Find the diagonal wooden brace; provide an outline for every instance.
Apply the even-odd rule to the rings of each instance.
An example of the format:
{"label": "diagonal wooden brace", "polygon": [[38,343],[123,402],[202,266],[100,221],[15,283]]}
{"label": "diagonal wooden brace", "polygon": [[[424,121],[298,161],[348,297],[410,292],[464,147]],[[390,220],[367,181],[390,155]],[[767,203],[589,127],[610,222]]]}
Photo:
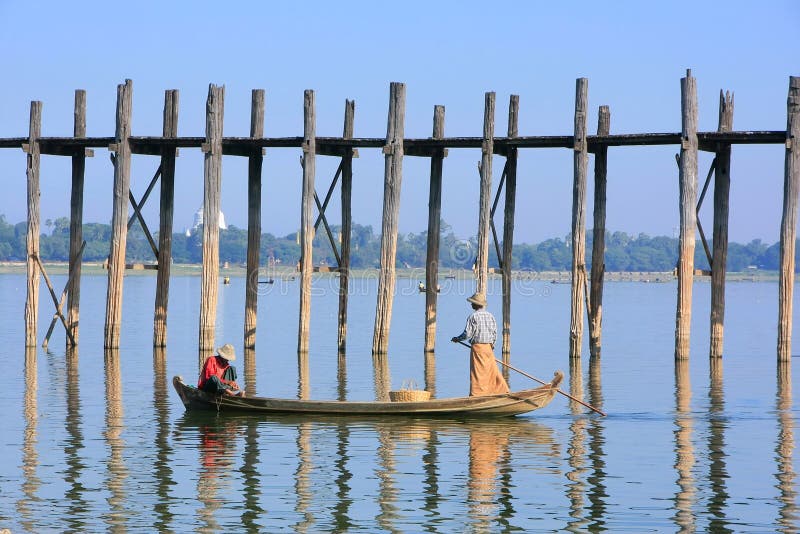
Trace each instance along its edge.
{"label": "diagonal wooden brace", "polygon": [[65,329],[66,334],[70,341],[72,346],[76,346],[77,344],[68,327],[57,298],[51,282],[41,261],[37,255],[31,255],[36,261],[40,268],[53,301],[56,310],[55,314],[60,320]]}
{"label": "diagonal wooden brace", "polygon": [[[78,270],[74,270],[70,275],[63,290],[56,311],[61,312],[69,289],[72,285],[73,279]],[[43,348],[47,348],[51,336],[58,318],[58,314],[54,314],[42,345]],[[86,245],[86,241],[83,242],[73,261],[74,262],[80,262],[81,260],[83,251]]]}

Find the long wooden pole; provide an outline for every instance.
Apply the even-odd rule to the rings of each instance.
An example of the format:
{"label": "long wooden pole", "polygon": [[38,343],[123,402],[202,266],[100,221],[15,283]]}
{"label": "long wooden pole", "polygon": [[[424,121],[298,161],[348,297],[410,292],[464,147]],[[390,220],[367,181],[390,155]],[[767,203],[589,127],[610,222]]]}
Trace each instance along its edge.
{"label": "long wooden pole", "polygon": [[787,102],[787,119],[784,194],[780,239],[779,304],[779,313],[777,354],[779,362],[787,362],[791,360],[792,307],[795,264],[795,249],[798,193],[800,192],[800,77],[790,77],[790,81]]}
{"label": "long wooden pole", "polygon": [[675,356],[677,360],[688,359],[690,335],[692,292],[694,269],[695,236],[696,228],[697,174],[698,165],[697,158],[698,145],[697,130],[697,104],[696,81],[691,75],[691,71],[687,69],[687,76],[681,79],[681,101],[682,117],[681,148],[679,161],[680,223],[678,271],[678,287],[675,340]]}
{"label": "long wooden pole", "polygon": [[131,130],[132,100],[132,81],[128,80],[117,86],[117,99],[114,168],[114,179],[110,253],[108,263],[108,280],[106,304],[106,315],[104,333],[104,348],[119,348],[122,314],[123,280],[125,268],[125,256],[127,237],[128,205],[129,201],[131,152],[129,141]]}
{"label": "long wooden pole", "polygon": [[25,347],[36,347],[40,277],[40,270],[37,260],[39,253],[40,219],[40,148],[38,140],[41,134],[42,103],[38,101],[32,101],[30,109],[29,132],[26,163],[27,189],[27,211],[26,260],[27,284],[26,301],[24,314],[25,328]]}
{"label": "long wooden pole", "polygon": [[390,96],[386,140],[384,148],[385,160],[384,192],[381,243],[380,270],[372,350],[373,354],[385,354],[388,349],[389,335],[396,276],[395,268],[402,173],[405,103],[405,83],[392,82],[390,86]]}
{"label": "long wooden pole", "polygon": [[[513,252],[513,240],[515,209],[518,149],[510,146],[507,153],[506,170],[503,245],[502,272],[502,352],[504,356],[510,354],[511,312],[511,295]],[[508,138],[518,138],[519,95],[511,95],[509,101]]]}
{"label": "long wooden pole", "polygon": [[487,290],[488,280],[488,263],[489,249],[491,189],[492,175],[492,165],[494,146],[494,122],[496,94],[488,91],[485,95],[485,104],[481,161],[479,165],[480,181],[478,228],[477,236],[478,246],[476,262],[476,292],[485,295]]}
{"label": "long wooden pole", "polygon": [[[352,226],[352,210],[351,206],[352,188],[352,168],[353,150],[348,150],[342,158],[341,191],[341,260],[339,268],[339,300],[337,345],[339,354],[343,354],[346,350],[348,294],[349,290],[351,240]],[[343,139],[352,139],[354,132],[354,118],[355,104],[353,100],[346,100],[343,131]]]}
{"label": "long wooden pole", "polygon": [[[76,344],[79,340],[79,324],[80,290],[82,259],[79,253],[83,245],[82,226],[85,166],[86,156],[85,150],[72,156],[70,215],[70,245],[68,275],[70,282],[67,289],[67,307],[66,314],[68,328]],[[86,138],[86,90],[76,90],[74,104],[74,130],[73,134],[75,138]],[[67,335],[67,340],[71,339]]]}
{"label": "long wooden pole", "polygon": [[[441,217],[441,203],[443,160],[445,156],[445,150],[441,149],[431,157],[431,164],[429,194],[426,265],[426,295],[424,352],[433,352],[435,348],[437,314],[438,282],[440,235]],[[445,106],[438,105],[434,107],[433,130],[432,134],[434,139],[444,139]]]}
{"label": "long wooden pole", "polygon": [[224,86],[219,87],[212,84],[209,87],[206,109],[206,134],[204,164],[203,244],[203,260],[201,276],[201,303],[199,327],[199,362],[201,363],[214,346],[219,278],[219,216],[221,204],[221,182],[222,144],[224,113]]}
{"label": "long wooden pole", "polygon": [[313,227],[313,222],[316,141],[315,124],[315,94],[313,90],[305,90],[304,95],[304,131],[302,165],[303,174],[302,183],[301,214],[300,241],[301,250],[300,267],[300,310],[298,334],[298,353],[307,354],[309,347],[310,325],[311,287],[313,268],[312,246],[314,234]]}
{"label": "long wooden pole", "polygon": [[[595,153],[594,166],[593,237],[590,294],[588,319],[590,342],[590,357],[595,358],[601,356],[602,314],[602,301],[603,297],[605,238],[606,214],[607,168],[607,146],[600,146]],[[610,110],[608,106],[600,106],[599,110],[597,136],[607,136],[610,132]]]}
{"label": "long wooden pole", "polygon": [[[260,148],[248,157],[248,229],[245,302],[244,333],[244,348],[255,348],[256,336],[258,293],[258,284],[260,257],[261,223],[261,200],[263,156]],[[251,117],[250,138],[263,138],[264,127],[265,93],[263,89],[253,89],[251,103]]]}
{"label": "long wooden pole", "polygon": [[[722,144],[717,147],[715,163],[714,208],[713,235],[713,258],[711,264],[711,271],[710,354],[710,358],[720,358],[723,354],[723,334],[725,307],[725,277],[727,261],[730,177],[731,144]],[[720,92],[720,102],[718,132],[732,132],[733,121],[734,101],[732,94]]]}
{"label": "long wooden pole", "polygon": [[[167,318],[171,265],[172,259],[171,252],[174,211],[174,183],[177,149],[173,147],[162,147],[161,151],[160,202],[158,260],[154,317],[154,334],[153,343],[154,347],[166,347]],[[176,137],[178,133],[179,90],[166,90],[163,116],[163,136],[168,137]]]}
{"label": "long wooden pole", "polygon": [[574,123],[574,173],[572,215],[572,272],[571,295],[571,314],[569,344],[569,358],[580,358],[583,332],[583,310],[586,272],[585,267],[585,213],[588,160],[587,132],[588,82],[587,78],[579,78],[576,82],[575,114]]}

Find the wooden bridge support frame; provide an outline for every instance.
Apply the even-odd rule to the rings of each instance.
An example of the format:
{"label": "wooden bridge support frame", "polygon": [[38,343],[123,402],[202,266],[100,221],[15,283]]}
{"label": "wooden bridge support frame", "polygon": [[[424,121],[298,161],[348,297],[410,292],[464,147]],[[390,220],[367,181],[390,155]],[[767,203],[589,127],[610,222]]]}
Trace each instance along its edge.
{"label": "wooden bridge support frame", "polygon": [[696,81],[691,75],[691,71],[687,69],[687,76],[681,79],[681,105],[682,115],[681,148],[679,160],[680,224],[678,265],[677,269],[678,287],[675,339],[675,360],[689,359],[689,352],[693,275],[694,277],[694,261],[696,222],[697,182],[698,162],[697,157],[698,147],[697,124],[697,100]]}
{"label": "wooden bridge support frame", "polygon": [[313,267],[313,216],[315,189],[314,181],[315,177],[316,136],[315,123],[315,92],[307,89],[304,93],[304,126],[302,166],[303,177],[302,182],[300,244],[301,248],[300,265],[300,306],[298,336],[298,354],[307,354],[309,349],[310,326],[311,287]]}
{"label": "wooden bridge support frame", "polygon": [[[426,295],[424,352],[429,353],[435,351],[436,324],[437,318],[438,280],[441,218],[441,202],[443,162],[447,149],[440,149],[431,156],[431,164],[429,193],[426,261]],[[434,139],[444,139],[445,106],[437,105],[434,110],[432,135]]]}
{"label": "wooden bridge support frame", "polygon": [[392,82],[390,86],[390,94],[386,141],[383,150],[385,157],[384,192],[381,240],[380,269],[372,350],[372,354],[386,354],[388,350],[389,336],[396,276],[395,266],[397,243],[399,208],[402,177],[402,165],[404,150],[405,84]]}
{"label": "wooden bridge support frame", "polygon": [[482,153],[481,160],[479,164],[480,184],[479,210],[477,240],[476,277],[476,290],[478,294],[486,295],[488,280],[488,267],[490,220],[491,185],[492,179],[492,164],[494,148],[494,123],[496,94],[488,91],[485,95],[485,106],[483,130]]}
{"label": "wooden bridge support frame", "polygon": [[24,317],[25,325],[25,347],[35,347],[37,343],[38,312],[40,277],[40,272],[37,260],[39,253],[40,219],[40,149],[38,140],[41,135],[42,102],[32,101],[30,108],[29,133],[27,146],[22,148],[27,152],[26,164],[27,190],[27,216],[26,255],[27,287]]}
{"label": "wooden bridge support frame", "polygon": [[[590,357],[594,359],[601,357],[602,335],[602,305],[605,264],[604,263],[606,220],[607,162],[608,147],[604,145],[597,148],[594,153],[594,191],[593,214],[593,240],[588,313],[589,341]],[[608,106],[600,106],[598,117],[597,136],[606,136],[610,135],[610,110]]]}
{"label": "wooden bridge support frame", "polygon": [[104,348],[118,348],[120,339],[122,312],[123,281],[125,266],[125,254],[127,239],[127,221],[130,186],[130,174],[131,152],[129,141],[131,130],[132,98],[132,80],[126,80],[124,84],[117,85],[117,100],[115,142],[111,148],[115,153],[113,157],[114,165],[114,178],[110,251],[108,263],[108,280],[104,334]]}
{"label": "wooden bridge support frame", "polygon": [[[160,167],[161,171],[159,225],[158,264],[154,310],[154,324],[153,347],[166,347],[167,317],[169,293],[170,272],[172,259],[171,252],[174,206],[174,183],[177,148],[173,147],[162,147]],[[178,129],[179,90],[166,90],[163,117],[163,137],[177,137]]]}
{"label": "wooden bridge support frame", "polygon": [[791,362],[792,304],[794,284],[796,230],[798,193],[800,193],[800,77],[790,77],[790,81],[787,102],[787,119],[784,192],[780,239],[779,304],[779,315],[777,349],[778,362]]}
{"label": "wooden bridge support frame", "polygon": [[[347,326],[347,315],[350,269],[350,261],[352,222],[351,200],[352,196],[352,160],[354,156],[354,152],[351,147],[342,157],[341,166],[341,244],[341,255],[339,267],[339,298],[337,344],[339,354],[344,354],[346,348]],[[354,134],[354,118],[355,104],[353,100],[346,100],[344,117],[343,134],[343,139],[352,139]],[[347,372],[340,365],[340,372]]]}
{"label": "wooden bridge support frame", "polygon": [[[68,277],[71,281],[67,289],[67,310],[66,310],[68,329],[75,342],[79,342],[80,288],[80,282],[82,262],[79,252],[83,247],[82,226],[86,153],[83,149],[73,154],[71,163],[70,240]],[[75,138],[86,138],[86,90],[76,90],[74,104],[74,129],[73,134]]]}
{"label": "wooden bridge support frame", "polygon": [[[725,276],[727,264],[730,174],[731,144],[719,144],[716,148],[716,153],[714,167],[715,183],[714,188],[714,212],[712,245],[713,249],[713,255],[711,263],[711,300],[710,323],[710,345],[709,354],[712,359],[721,358],[723,354],[723,332],[725,308]],[[733,121],[734,101],[732,94],[720,92],[720,100],[718,132],[732,132]]]}
{"label": "wooden bridge support frame", "polygon": [[569,344],[569,355],[571,359],[580,358],[583,333],[583,311],[586,281],[585,256],[585,227],[586,193],[588,162],[587,127],[588,93],[588,79],[579,77],[576,82],[576,91],[574,129],[574,148],[573,152],[574,170],[572,213],[572,271],[571,294],[571,314]]}
{"label": "wooden bridge support frame", "polygon": [[[501,263],[502,273],[502,351],[505,361],[510,354],[511,312],[511,300],[513,240],[515,209],[518,151],[517,147],[509,147],[506,154],[505,175],[505,196],[502,257]],[[518,138],[519,100],[519,95],[511,95],[509,102],[508,129],[507,134],[509,138]]]}
{"label": "wooden bridge support frame", "polygon": [[203,245],[203,260],[201,276],[201,288],[199,334],[199,353],[200,363],[214,349],[219,275],[219,220],[221,185],[221,167],[223,152],[222,145],[224,106],[224,86],[220,87],[210,84],[206,107],[206,138],[203,148],[205,154],[204,161]]}
{"label": "wooden bridge support frame", "polygon": [[[263,152],[260,148],[254,150],[252,155],[248,156],[248,233],[246,271],[244,325],[244,348],[250,349],[255,347],[256,337],[259,267],[260,263],[261,217],[261,203]],[[263,89],[252,90],[250,138],[263,138],[264,130],[265,94]]]}

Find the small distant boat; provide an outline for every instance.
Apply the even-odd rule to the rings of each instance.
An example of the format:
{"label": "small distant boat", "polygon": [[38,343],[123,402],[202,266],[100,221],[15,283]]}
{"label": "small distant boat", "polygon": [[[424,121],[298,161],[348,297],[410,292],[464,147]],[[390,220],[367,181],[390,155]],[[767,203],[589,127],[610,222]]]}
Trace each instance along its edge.
{"label": "small distant boat", "polygon": [[272,278],[270,278],[266,280],[259,280],[258,284],[272,284],[274,283],[274,279]]}
{"label": "small distant boat", "polygon": [[461,397],[412,402],[366,401],[324,401],[219,395],[210,394],[184,383],[180,376],[173,377],[173,385],[187,411],[204,410],[215,410],[219,412],[244,412],[277,413],[301,415],[342,415],[373,416],[377,415],[499,417],[513,416],[533,411],[547,406],[559,391],[558,387],[563,379],[563,373],[557,370],[551,382],[537,388],[496,395]]}
{"label": "small distant boat", "polygon": [[446,274],[445,279],[454,279],[456,278],[455,275],[447,275]]}
{"label": "small distant boat", "polygon": [[[418,287],[418,289],[420,293],[424,293],[426,292],[426,288],[425,285],[420,283]],[[440,285],[439,287],[437,284],[437,293],[440,293],[441,291]]]}

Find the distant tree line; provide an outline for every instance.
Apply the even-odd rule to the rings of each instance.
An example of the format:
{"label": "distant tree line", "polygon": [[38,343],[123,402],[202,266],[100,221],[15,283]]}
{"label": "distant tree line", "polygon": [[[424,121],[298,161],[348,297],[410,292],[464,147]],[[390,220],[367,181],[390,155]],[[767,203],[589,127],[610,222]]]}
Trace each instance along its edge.
{"label": "distant tree line", "polygon": [[[605,271],[671,271],[676,265],[678,254],[678,239],[663,236],[651,237],[645,234],[633,236],[623,232],[608,232],[606,236]],[[519,243],[514,246],[513,269],[537,271],[565,271],[571,268],[570,238],[568,234],[563,238],[552,238],[536,244]],[[740,272],[752,267],[764,270],[778,270],[779,243],[769,245],[759,240],[754,240],[747,244],[729,243],[727,271]],[[470,269],[476,259],[476,238],[459,239],[448,225],[442,221],[440,243],[440,267]],[[380,236],[368,225],[353,224],[351,239],[351,267],[356,268],[373,268],[379,266]],[[68,261],[69,247],[69,219],[64,217],[45,221],[45,231],[40,238],[40,257],[46,261]],[[294,265],[299,261],[300,249],[296,232],[282,237],[265,232],[261,237],[260,251],[263,265],[272,260],[279,265]],[[25,222],[11,224],[0,214],[0,261],[21,261],[25,259],[27,226]],[[83,236],[86,243],[83,261],[102,262],[109,254],[111,229],[109,224],[89,223],[83,225]],[[427,232],[398,235],[397,266],[415,268],[425,266]],[[247,230],[231,226],[220,232],[220,261],[240,265],[246,262]],[[172,238],[172,251],[174,263],[202,263],[202,227],[189,234],[175,233]],[[144,233],[137,222],[128,232],[126,258],[128,262],[153,262],[155,258]],[[321,226],[314,239],[314,264],[336,265],[336,261],[325,231]],[[710,269],[701,241],[698,237],[695,258],[696,269]],[[490,242],[490,266],[498,267],[494,243]],[[587,231],[587,254],[591,256],[592,232]],[[338,246],[340,227],[332,225],[331,229]]]}

